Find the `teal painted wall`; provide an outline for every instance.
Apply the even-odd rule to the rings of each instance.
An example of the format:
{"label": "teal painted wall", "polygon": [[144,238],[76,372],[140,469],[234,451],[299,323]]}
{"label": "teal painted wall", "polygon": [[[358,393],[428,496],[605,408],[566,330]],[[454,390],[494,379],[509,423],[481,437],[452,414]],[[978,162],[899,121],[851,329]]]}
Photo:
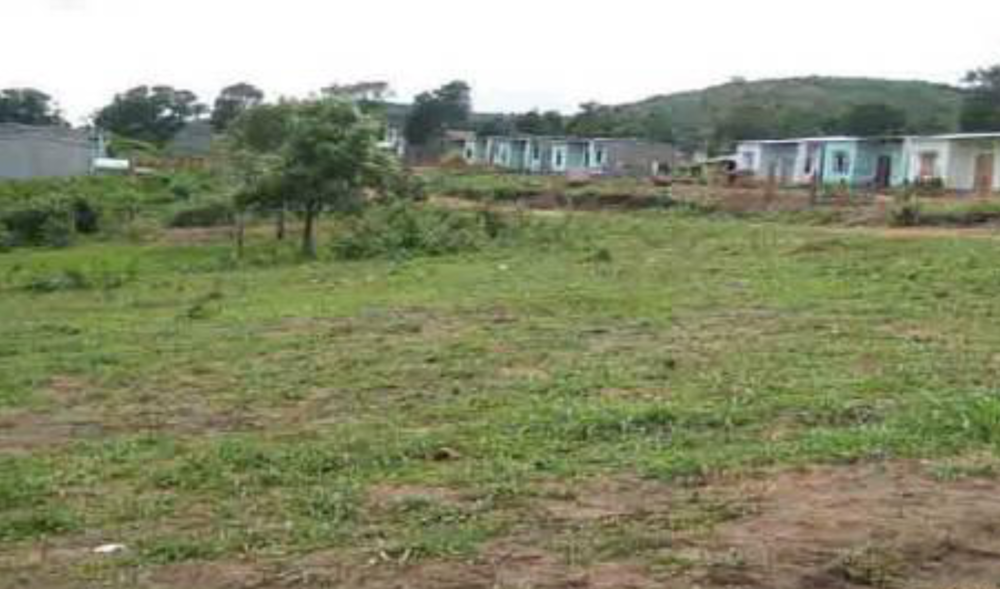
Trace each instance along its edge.
{"label": "teal painted wall", "polygon": [[[825,145],[823,160],[823,183],[828,184],[854,184],[854,173],[857,161],[858,147],[858,141],[832,141]],[[838,154],[843,154],[846,166],[842,169],[838,169]]]}

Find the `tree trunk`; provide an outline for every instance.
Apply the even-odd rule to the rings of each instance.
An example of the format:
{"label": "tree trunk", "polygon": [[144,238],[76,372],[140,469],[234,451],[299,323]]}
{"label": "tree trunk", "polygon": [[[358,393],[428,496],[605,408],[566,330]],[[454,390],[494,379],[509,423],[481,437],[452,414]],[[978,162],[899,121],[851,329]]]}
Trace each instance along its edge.
{"label": "tree trunk", "polygon": [[236,213],[235,226],[235,235],[234,235],[236,247],[236,253],[237,259],[242,259],[244,256],[245,234],[245,217],[243,211],[239,211]]}
{"label": "tree trunk", "polygon": [[318,208],[310,204],[306,206],[303,233],[302,252],[303,256],[309,259],[315,259],[317,256],[317,252],[315,234],[315,223],[318,212]]}
{"label": "tree trunk", "polygon": [[284,241],[286,234],[286,207],[283,201],[278,211],[276,225],[276,239],[279,241]]}

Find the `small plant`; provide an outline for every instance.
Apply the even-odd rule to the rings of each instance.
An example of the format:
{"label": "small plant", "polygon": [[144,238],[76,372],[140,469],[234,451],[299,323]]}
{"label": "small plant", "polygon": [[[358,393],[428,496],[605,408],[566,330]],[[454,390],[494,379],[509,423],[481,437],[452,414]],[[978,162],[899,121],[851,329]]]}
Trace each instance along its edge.
{"label": "small plant", "polygon": [[86,275],[78,270],[65,270],[54,274],[37,277],[32,280],[25,286],[25,290],[36,293],[45,294],[63,291],[84,290],[91,288],[91,284]]}

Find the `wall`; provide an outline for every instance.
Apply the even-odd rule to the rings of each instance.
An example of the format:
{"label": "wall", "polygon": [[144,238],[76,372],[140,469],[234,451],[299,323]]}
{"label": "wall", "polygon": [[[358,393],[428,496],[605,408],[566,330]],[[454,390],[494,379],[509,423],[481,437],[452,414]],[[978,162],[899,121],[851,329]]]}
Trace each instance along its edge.
{"label": "wall", "polygon": [[737,172],[750,173],[761,178],[766,177],[766,171],[762,166],[762,156],[763,146],[758,142],[742,142],[737,147]]}
{"label": "wall", "polygon": [[785,185],[794,183],[798,157],[799,143],[788,143],[772,144],[762,144],[760,171],[759,178],[768,181],[773,180],[778,183]]}
{"label": "wall", "polygon": [[55,137],[40,129],[37,133],[32,131],[0,134],[0,178],[9,179],[25,179],[43,177],[63,177],[85,175],[91,172],[93,159],[95,155],[94,148],[88,140],[79,140],[68,137]]}
{"label": "wall", "polygon": [[951,141],[928,138],[909,138],[904,146],[905,176],[907,182],[914,183],[921,180],[921,158],[924,153],[937,153],[936,169],[932,177],[944,179],[947,187],[950,182],[947,177],[951,152]]}
{"label": "wall", "polygon": [[648,176],[656,174],[669,174],[675,167],[676,153],[674,147],[668,144],[634,140],[602,140],[596,142],[595,155],[599,150],[604,153],[603,165],[598,164],[596,154],[593,159],[594,167],[610,175]]}

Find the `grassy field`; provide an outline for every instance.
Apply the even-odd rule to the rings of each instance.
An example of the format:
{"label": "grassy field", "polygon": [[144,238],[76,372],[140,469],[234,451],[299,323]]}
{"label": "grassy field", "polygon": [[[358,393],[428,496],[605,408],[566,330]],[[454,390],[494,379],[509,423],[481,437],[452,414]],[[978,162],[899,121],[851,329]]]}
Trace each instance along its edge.
{"label": "grassy field", "polygon": [[[307,265],[254,234],[247,261],[235,263],[225,232],[168,231],[154,241],[90,240],[64,250],[20,249],[0,257],[0,587],[658,587],[945,586],[950,581],[996,582],[996,538],[986,524],[998,520],[995,452],[1000,439],[999,241],[939,237],[907,239],[671,211],[626,213],[579,213],[546,217],[534,238],[445,257],[343,262],[328,257]],[[95,554],[94,548],[112,542],[126,547],[113,555]]]}

